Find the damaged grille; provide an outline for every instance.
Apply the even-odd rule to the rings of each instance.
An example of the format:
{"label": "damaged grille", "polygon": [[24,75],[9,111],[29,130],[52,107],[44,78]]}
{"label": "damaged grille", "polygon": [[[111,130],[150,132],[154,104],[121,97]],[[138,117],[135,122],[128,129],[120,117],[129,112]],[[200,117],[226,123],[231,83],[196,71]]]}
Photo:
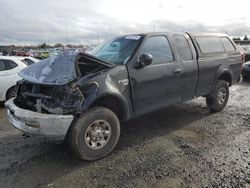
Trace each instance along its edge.
{"label": "damaged grille", "polygon": [[64,114],[72,114],[81,112],[81,107],[84,101],[84,96],[80,90],[77,86],[73,86],[73,84],[68,84],[61,86],[52,86],[42,85],[30,83],[24,81],[18,83],[17,97],[15,101],[16,105],[22,108],[36,112],[42,113],[53,114],[63,115]]}

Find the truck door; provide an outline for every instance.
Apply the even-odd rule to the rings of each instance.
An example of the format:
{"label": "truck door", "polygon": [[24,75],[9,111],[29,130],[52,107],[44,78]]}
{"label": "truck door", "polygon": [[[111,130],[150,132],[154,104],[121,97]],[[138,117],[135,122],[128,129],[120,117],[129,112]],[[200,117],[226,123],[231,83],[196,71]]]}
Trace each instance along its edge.
{"label": "truck door", "polygon": [[[181,101],[180,92],[180,83],[179,77],[180,73],[179,64],[175,60],[170,44],[166,36],[162,35],[152,35],[154,36],[149,36],[144,39],[139,50],[134,59],[128,66],[129,73],[132,92],[132,98],[135,115],[139,115],[165,106],[171,104]],[[141,54],[149,54],[153,56],[153,61],[151,65],[145,66],[137,70],[133,65],[138,59]]]}
{"label": "truck door", "polygon": [[185,101],[191,99],[195,97],[195,92],[197,84],[198,78],[198,66],[196,58],[196,53],[193,45],[191,41],[191,40],[187,34],[174,34],[172,37],[173,39],[179,55],[179,59],[181,67],[181,83],[180,81],[181,87],[181,95],[182,101]]}

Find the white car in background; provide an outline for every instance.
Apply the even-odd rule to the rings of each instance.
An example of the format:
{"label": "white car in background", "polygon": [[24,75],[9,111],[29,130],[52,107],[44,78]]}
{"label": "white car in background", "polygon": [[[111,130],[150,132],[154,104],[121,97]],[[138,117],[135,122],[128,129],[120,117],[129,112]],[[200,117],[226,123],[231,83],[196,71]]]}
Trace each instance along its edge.
{"label": "white car in background", "polygon": [[18,76],[18,72],[24,68],[30,65],[39,61],[38,59],[30,57],[20,57],[4,56],[0,56],[0,101],[3,101],[7,100],[12,97],[15,96],[15,86],[17,81],[21,80],[21,77]]}

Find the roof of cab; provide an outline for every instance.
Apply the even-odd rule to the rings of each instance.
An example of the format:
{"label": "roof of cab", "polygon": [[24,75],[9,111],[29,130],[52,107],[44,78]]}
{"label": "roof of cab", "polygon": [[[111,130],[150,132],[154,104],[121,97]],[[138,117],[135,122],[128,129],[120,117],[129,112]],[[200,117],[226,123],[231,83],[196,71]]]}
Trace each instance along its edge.
{"label": "roof of cab", "polygon": [[227,34],[223,33],[210,33],[196,32],[189,32],[191,33],[187,32],[190,36],[215,36],[224,37],[229,36]]}
{"label": "roof of cab", "polygon": [[217,36],[223,37],[228,36],[227,34],[223,33],[215,33],[199,32],[145,32],[147,33],[143,33],[131,34],[125,35],[123,36],[138,35],[142,36],[155,35],[163,35],[168,34],[166,35],[171,34],[169,35],[174,34],[187,34],[191,36]]}

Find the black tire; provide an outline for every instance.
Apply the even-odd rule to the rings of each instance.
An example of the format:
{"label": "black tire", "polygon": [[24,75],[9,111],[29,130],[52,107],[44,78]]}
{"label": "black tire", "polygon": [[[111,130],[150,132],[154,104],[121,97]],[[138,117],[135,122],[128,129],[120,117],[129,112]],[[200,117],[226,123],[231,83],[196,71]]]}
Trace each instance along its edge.
{"label": "black tire", "polygon": [[[120,134],[120,123],[118,118],[114,112],[107,108],[103,107],[93,107],[93,108],[84,113],[71,125],[68,136],[68,140],[71,147],[74,153],[82,159],[87,160],[96,160],[101,158],[109,154],[115,147],[118,141]],[[110,135],[106,137],[102,135],[102,139],[107,139],[106,143],[102,147],[98,145],[98,140],[97,143],[95,146],[97,148],[93,149],[91,147],[93,141],[91,137],[93,133],[93,130],[96,126],[98,128],[102,126],[102,124],[106,124],[104,125],[109,127]],[[95,134],[101,134],[100,132]],[[91,138],[88,142],[87,140]],[[106,129],[101,130],[105,131]]]}
{"label": "black tire", "polygon": [[[206,97],[206,102],[209,109],[213,112],[218,112],[222,110],[223,110],[226,105],[228,101],[229,95],[229,87],[227,82],[223,80],[218,80],[218,81],[212,93]],[[224,94],[222,95],[222,92]]]}
{"label": "black tire", "polygon": [[11,98],[15,97],[16,95],[16,87],[14,86],[10,88],[9,88],[6,94],[6,101],[10,99]]}
{"label": "black tire", "polygon": [[237,80],[237,82],[238,84],[241,80],[241,75],[240,75]]}
{"label": "black tire", "polygon": [[242,76],[243,80],[248,81],[250,79],[248,77],[244,76]]}

